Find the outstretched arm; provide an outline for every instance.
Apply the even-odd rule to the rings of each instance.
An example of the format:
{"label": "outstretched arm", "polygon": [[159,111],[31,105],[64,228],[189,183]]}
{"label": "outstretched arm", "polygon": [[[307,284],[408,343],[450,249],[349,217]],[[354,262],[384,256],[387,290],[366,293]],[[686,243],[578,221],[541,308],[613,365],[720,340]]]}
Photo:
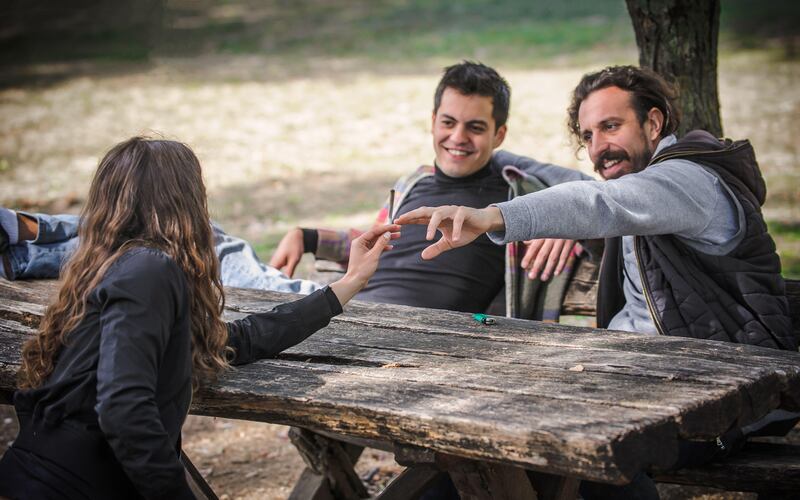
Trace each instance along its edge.
{"label": "outstretched arm", "polygon": [[444,252],[467,245],[485,232],[503,230],[505,226],[500,210],[495,206],[479,209],[461,206],[444,206],[440,207],[422,207],[406,213],[396,219],[396,223],[401,225],[414,224],[427,224],[426,240],[432,241],[437,230],[442,233],[441,238],[423,250],[422,258],[428,260],[434,258]]}
{"label": "outstretched arm", "polygon": [[315,332],[328,324],[331,318],[342,312],[342,307],[359,291],[364,287],[377,268],[378,260],[383,251],[391,249],[390,241],[400,237],[398,225],[382,225],[374,228],[354,240],[351,246],[348,270],[344,277],[325,288],[296,301],[280,305],[268,312],[252,314],[242,319],[228,323],[229,346],[233,348],[234,355],[231,364],[242,364],[272,356],[302,341]]}

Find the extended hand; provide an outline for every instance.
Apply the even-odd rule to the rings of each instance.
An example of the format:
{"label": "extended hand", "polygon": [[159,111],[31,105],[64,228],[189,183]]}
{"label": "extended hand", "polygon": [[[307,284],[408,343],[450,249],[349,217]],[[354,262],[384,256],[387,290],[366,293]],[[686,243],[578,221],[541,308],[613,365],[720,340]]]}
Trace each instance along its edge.
{"label": "extended hand", "polygon": [[412,224],[427,224],[426,240],[433,240],[437,230],[442,233],[442,237],[435,243],[424,249],[421,255],[423,259],[429,260],[448,250],[464,246],[473,241],[483,233],[494,230],[500,230],[504,228],[502,216],[499,209],[491,206],[483,209],[477,209],[460,206],[444,206],[435,208],[427,207],[422,207],[406,213],[397,218],[395,222],[401,225]]}
{"label": "extended hand", "polygon": [[574,240],[554,239],[549,238],[525,241],[526,251],[520,264],[522,268],[528,270],[528,279],[536,279],[541,270],[540,280],[546,281],[552,276],[556,276],[566,269],[571,269],[575,259],[575,255],[580,252],[581,248]]}
{"label": "extended hand", "polygon": [[296,267],[304,254],[303,234],[301,228],[294,228],[288,232],[281,240],[270,260],[269,265],[284,272],[288,277],[292,277]]}
{"label": "extended hand", "polygon": [[400,226],[395,224],[376,226],[352,241],[347,273],[341,279],[330,285],[343,307],[356,293],[365,286],[376,270],[382,252],[392,248],[391,241],[400,237]]}

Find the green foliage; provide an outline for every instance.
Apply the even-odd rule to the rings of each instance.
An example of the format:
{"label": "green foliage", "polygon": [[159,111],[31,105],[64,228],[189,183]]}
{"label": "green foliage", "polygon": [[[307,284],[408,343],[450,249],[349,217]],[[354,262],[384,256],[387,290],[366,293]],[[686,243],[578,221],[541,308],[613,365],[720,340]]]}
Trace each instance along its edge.
{"label": "green foliage", "polygon": [[355,56],[393,60],[438,57],[450,59],[469,57],[527,61],[542,59],[565,53],[589,49],[598,45],[631,46],[635,41],[623,1],[613,0],[561,2],[510,0],[495,2],[487,0],[468,0],[457,2],[422,0],[401,1],[381,0],[341,0],[333,3],[314,0],[273,3],[267,8],[254,3],[238,15],[231,15],[230,4],[249,5],[247,1],[235,2],[228,0],[224,16],[216,16],[206,6],[207,20],[193,29],[174,32],[165,37],[175,45],[190,37],[194,46],[212,46],[219,51],[233,53],[266,52],[298,57],[305,55]]}
{"label": "green foliage", "polygon": [[[17,53],[42,54],[52,60],[75,57],[131,60],[146,59],[150,53],[183,54],[211,51],[236,54],[265,53],[290,57],[317,56],[363,57],[394,61],[436,57],[450,60],[465,57],[530,63],[564,54],[579,54],[593,48],[631,48],[636,43],[624,0],[575,0],[555,2],[551,0],[461,0],[456,2],[439,0],[267,0],[149,0],[141,6],[128,0],[123,4],[130,14],[126,24],[111,16],[118,8],[109,0],[90,13],[72,16],[73,21],[56,30],[31,32],[20,48],[10,38],[6,44]],[[777,0],[722,0],[721,27],[722,40],[737,47],[759,45],[776,38],[784,41],[787,54],[794,49],[800,28],[800,3]],[[37,12],[31,6],[29,17]]]}
{"label": "green foliage", "polygon": [[776,242],[782,266],[782,274],[787,278],[800,279],[800,222],[788,222],[768,221],[768,225],[769,231]]}
{"label": "green foliage", "polygon": [[800,222],[779,222],[771,221],[767,223],[771,234],[776,235],[791,241],[800,242]]}
{"label": "green foliage", "polygon": [[800,2],[781,0],[722,0],[721,13],[721,24],[729,34],[748,44],[757,44],[761,39],[768,38],[793,37],[800,35]]}

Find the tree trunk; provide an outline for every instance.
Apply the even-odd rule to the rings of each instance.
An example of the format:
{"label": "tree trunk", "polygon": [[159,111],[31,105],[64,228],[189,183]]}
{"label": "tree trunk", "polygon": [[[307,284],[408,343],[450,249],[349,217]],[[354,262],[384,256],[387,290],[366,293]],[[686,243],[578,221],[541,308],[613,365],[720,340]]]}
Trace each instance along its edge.
{"label": "tree trunk", "polygon": [[639,54],[639,66],[650,68],[677,84],[680,92],[679,106],[682,112],[682,121],[678,132],[679,136],[693,129],[704,129],[717,136],[722,136],[717,83],[717,49],[720,9],[720,0],[625,0],[634,28]]}

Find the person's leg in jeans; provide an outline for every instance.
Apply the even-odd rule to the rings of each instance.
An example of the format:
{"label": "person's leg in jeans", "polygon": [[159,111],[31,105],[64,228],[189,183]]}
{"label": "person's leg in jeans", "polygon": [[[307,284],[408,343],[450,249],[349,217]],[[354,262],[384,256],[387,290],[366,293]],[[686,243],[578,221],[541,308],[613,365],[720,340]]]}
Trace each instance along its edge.
{"label": "person's leg in jeans", "polygon": [[[2,256],[7,264],[7,273],[3,273],[7,279],[57,278],[62,265],[74,251],[78,244],[77,233],[79,222],[78,216],[72,215],[56,215],[40,214],[32,215],[19,211],[20,215],[38,223],[35,240],[20,240],[17,231],[14,232],[16,238],[11,239],[8,251]],[[6,232],[17,218],[17,213],[0,207],[0,219]],[[10,212],[14,216],[7,216]]]}
{"label": "person's leg in jeans", "polygon": [[[20,212],[22,215],[38,221],[38,233],[35,239],[28,241],[18,241],[17,231],[12,232],[14,237],[4,257],[8,259],[9,271],[7,279],[32,279],[57,278],[62,266],[77,247],[79,219],[76,215],[55,215],[41,214],[31,215]],[[228,286],[285,292],[307,294],[323,287],[320,284],[306,280],[289,278],[278,270],[261,262],[252,247],[245,240],[226,234],[217,224],[212,224],[214,229],[215,247],[221,265],[220,269],[222,284]],[[0,207],[0,221],[16,221],[16,213]],[[12,226],[11,222],[2,222],[3,227]]]}
{"label": "person's leg in jeans", "polygon": [[250,244],[244,240],[227,234],[217,225],[213,224],[215,240],[215,249],[219,258],[221,267],[221,279],[224,286],[247,288],[285,292],[308,294],[323,286],[313,281],[289,278],[278,270],[261,262]]}

